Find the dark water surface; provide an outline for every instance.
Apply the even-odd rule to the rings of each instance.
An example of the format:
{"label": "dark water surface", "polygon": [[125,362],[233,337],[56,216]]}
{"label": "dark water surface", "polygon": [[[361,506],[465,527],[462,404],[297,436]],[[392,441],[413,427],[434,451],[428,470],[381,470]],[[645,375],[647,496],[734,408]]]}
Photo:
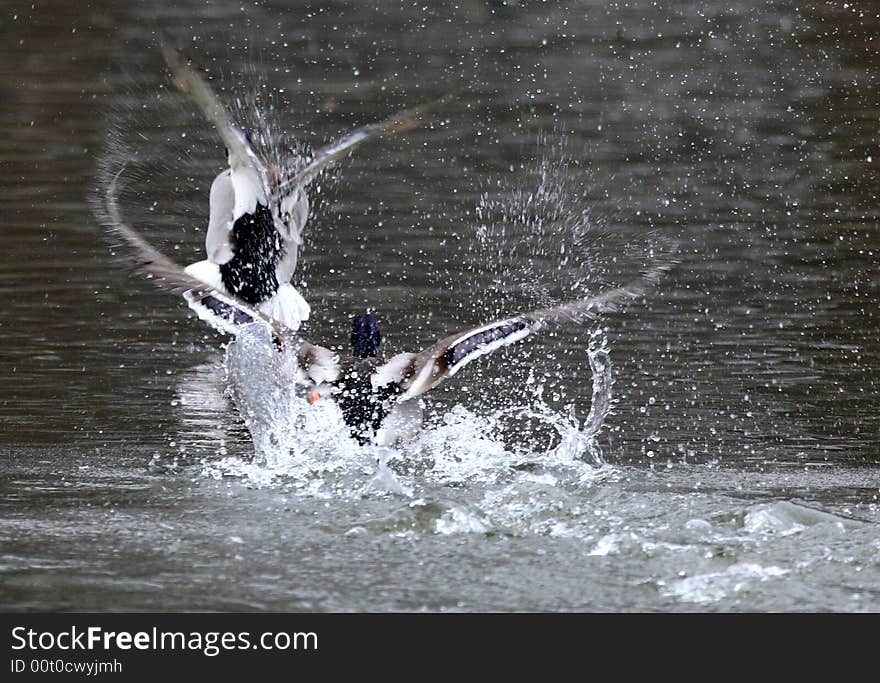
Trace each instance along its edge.
{"label": "dark water surface", "polygon": [[[0,247],[0,607],[9,610],[346,610],[351,609],[880,610],[880,315],[878,10],[870,3],[633,2],[400,4],[324,3],[6,3],[0,18],[2,221]],[[207,66],[245,120],[258,104],[291,137],[315,145],[394,110],[457,90],[461,93],[430,125],[358,150],[321,188],[299,271],[314,314],[306,333],[321,343],[344,343],[348,316],[368,306],[378,309],[391,350],[416,350],[455,328],[554,299],[578,275],[541,244],[480,238],[479,224],[504,225],[541,182],[572,216],[587,212],[589,229],[575,250],[589,291],[633,277],[650,257],[676,243],[679,266],[647,299],[605,319],[616,401],[588,455],[572,446],[591,406],[590,329],[570,329],[471,366],[426,401],[427,436],[391,464],[405,494],[371,491],[376,459],[343,440],[328,450],[305,435],[285,457],[252,459],[252,440],[224,391],[222,340],[196,323],[181,302],[128,275],[88,206],[107,179],[98,170],[128,165],[124,206],[133,222],[182,263],[200,259],[210,180],[222,168],[223,150],[194,107],[172,90],[157,47],[163,40],[182,46]],[[537,406],[508,420],[509,406]],[[550,231],[548,245],[569,235]]]}

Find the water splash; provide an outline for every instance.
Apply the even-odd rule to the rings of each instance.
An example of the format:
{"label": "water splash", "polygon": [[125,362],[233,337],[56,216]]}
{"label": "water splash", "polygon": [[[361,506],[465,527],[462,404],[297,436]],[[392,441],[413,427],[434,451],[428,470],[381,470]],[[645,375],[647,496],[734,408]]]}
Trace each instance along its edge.
{"label": "water splash", "polygon": [[329,400],[310,405],[294,381],[297,370],[295,356],[279,352],[261,325],[247,329],[226,349],[227,388],[253,440],[253,458],[228,457],[206,464],[206,471],[211,477],[237,476],[256,486],[287,484],[311,494],[326,496],[395,495],[412,496],[425,482],[453,485],[508,483],[514,481],[575,482],[589,480],[604,463],[598,437],[612,406],[612,370],[606,332],[600,328],[593,333],[586,353],[593,372],[593,406],[582,423],[571,405],[556,409],[545,399],[543,382],[534,381],[529,385],[530,397],[526,404],[502,406],[484,413],[460,404],[448,410],[429,410],[423,429],[407,442],[394,446],[361,447],[350,437],[335,403]]}
{"label": "water splash", "polygon": [[523,305],[524,297],[528,306],[537,307],[586,295],[591,282],[588,274],[597,272],[596,252],[588,247],[601,235],[583,198],[577,161],[568,153],[568,143],[565,137],[542,134],[537,142],[542,154],[532,167],[524,167],[521,174],[506,178],[501,188],[483,192],[475,208],[477,223],[473,240],[467,244],[463,260],[467,267],[490,279],[488,295],[499,314]]}
{"label": "water splash", "polygon": [[593,378],[592,400],[589,413],[579,436],[582,443],[585,443],[590,456],[598,464],[605,463],[597,437],[614,405],[613,386],[613,376],[607,332],[604,328],[598,328],[592,332],[589,343],[588,355]]}
{"label": "water splash", "polygon": [[235,404],[251,436],[253,447],[253,458],[229,457],[207,465],[210,476],[239,476],[256,485],[269,485],[280,479],[316,493],[323,488],[323,474],[362,467],[356,446],[342,429],[341,414],[333,401],[320,401],[311,406],[295,382],[298,368],[295,355],[290,352],[279,352],[266,329],[258,324],[245,329],[227,348],[225,359],[227,390]]}
{"label": "water splash", "polygon": [[[480,195],[474,210],[476,219],[472,239],[459,241],[458,253],[446,268],[435,273],[443,288],[451,292],[455,301],[471,308],[467,313],[482,321],[488,313],[498,316],[508,315],[510,311],[554,305],[624,284],[659,263],[670,261],[676,246],[668,237],[650,230],[633,230],[611,224],[607,218],[592,212],[591,173],[581,160],[590,156],[585,150],[574,150],[570,139],[562,133],[540,133],[537,140],[538,157],[509,167],[506,173]],[[479,295],[474,295],[475,281],[480,288]]]}

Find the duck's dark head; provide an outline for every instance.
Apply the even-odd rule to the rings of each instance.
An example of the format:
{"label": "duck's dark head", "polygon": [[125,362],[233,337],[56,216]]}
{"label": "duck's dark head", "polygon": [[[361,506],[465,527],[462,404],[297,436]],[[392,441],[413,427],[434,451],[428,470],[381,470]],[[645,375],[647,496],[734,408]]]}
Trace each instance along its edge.
{"label": "duck's dark head", "polygon": [[354,317],[352,321],[351,342],[354,356],[361,358],[378,357],[381,343],[381,334],[376,320],[370,313],[366,313]]}

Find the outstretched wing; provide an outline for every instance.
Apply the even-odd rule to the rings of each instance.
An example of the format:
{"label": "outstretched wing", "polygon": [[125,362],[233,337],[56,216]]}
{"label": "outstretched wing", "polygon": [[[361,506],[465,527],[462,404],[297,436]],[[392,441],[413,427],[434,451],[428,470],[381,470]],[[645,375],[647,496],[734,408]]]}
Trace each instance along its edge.
{"label": "outstretched wing", "polygon": [[271,193],[267,167],[250,146],[241,131],[233,125],[230,115],[192,62],[186,58],[180,50],[164,46],[162,52],[180,90],[189,95],[202,110],[208,120],[214,124],[229,151],[232,164],[251,165],[260,171],[266,185],[267,195],[283,196],[291,189],[306,186],[321,172],[346,155],[363,142],[380,135],[406,131],[420,125],[426,114],[451,99],[454,95],[448,95],[418,107],[400,112],[384,120],[365,125],[316,151],[312,160],[296,174],[280,183]]}
{"label": "outstretched wing", "polygon": [[602,314],[618,310],[625,304],[642,296],[672,268],[673,263],[667,263],[653,268],[638,279],[624,286],[606,291],[594,296],[531,312],[458,332],[445,338],[418,354],[398,354],[378,369],[374,376],[374,384],[378,386],[391,381],[400,382],[404,391],[399,400],[406,400],[426,392],[448,377],[453,376],[473,360],[520,341],[550,325],[568,322],[581,323],[598,318]]}
{"label": "outstretched wing", "polygon": [[112,179],[107,188],[100,218],[107,228],[122,239],[129,248],[135,270],[166,291],[182,293],[199,317],[223,332],[234,335],[245,325],[253,323],[262,323],[269,326],[275,340],[281,346],[288,344],[294,345],[299,361],[300,370],[309,381],[316,383],[335,381],[339,371],[338,356],[328,349],[310,343],[292,334],[274,319],[238,298],[210,287],[201,281],[191,276],[178,264],[161,253],[137,232],[122,216],[117,197],[118,181],[124,170],[124,166]]}
{"label": "outstretched wing", "polygon": [[284,227],[283,234],[288,241],[280,275],[281,279],[287,280],[293,275],[297,261],[297,248],[302,242],[302,234],[308,215],[308,202],[306,198],[306,187],[317,178],[319,174],[347,155],[362,143],[388,133],[404,132],[420,124],[426,113],[449,99],[448,96],[417,108],[400,112],[382,121],[369,124],[356,129],[338,140],[317,150],[312,159],[304,168],[278,181],[271,195],[284,212],[284,202],[296,198],[296,202],[287,213],[282,223]]}
{"label": "outstretched wing", "polygon": [[255,169],[262,179],[266,195],[269,196],[269,180],[266,166],[249,144],[242,131],[233,124],[231,116],[203,77],[198,68],[177,49],[163,46],[162,50],[166,61],[173,75],[175,83],[181,91],[189,95],[201,110],[209,122],[215,126],[228,151],[230,164],[233,170],[250,167]]}
{"label": "outstretched wing", "polygon": [[384,120],[368,124],[358,128],[339,139],[317,150],[312,160],[301,170],[280,184],[279,192],[290,188],[306,186],[323,171],[348,154],[361,143],[384,134],[405,132],[421,124],[427,113],[452,99],[453,95],[446,96],[412,109],[402,111]]}

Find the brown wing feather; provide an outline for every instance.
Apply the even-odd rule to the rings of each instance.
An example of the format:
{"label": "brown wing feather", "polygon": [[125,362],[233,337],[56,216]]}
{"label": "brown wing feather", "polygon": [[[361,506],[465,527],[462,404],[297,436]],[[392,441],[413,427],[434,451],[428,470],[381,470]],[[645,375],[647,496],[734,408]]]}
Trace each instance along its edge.
{"label": "brown wing feather", "polygon": [[588,297],[556,306],[534,311],[485,325],[464,329],[445,338],[413,357],[405,373],[406,378],[402,385],[405,391],[400,399],[408,399],[426,392],[446,378],[451,376],[473,359],[522,340],[550,324],[560,324],[568,322],[581,323],[596,319],[603,314],[618,310],[626,303],[643,296],[675,265],[673,261],[653,267],[640,278],[620,287]]}
{"label": "brown wing feather", "polygon": [[267,194],[269,189],[269,180],[265,165],[249,145],[244,137],[234,125],[228,111],[220,101],[200,72],[194,65],[180,50],[163,45],[162,52],[179,89],[190,97],[202,111],[208,121],[214,124],[229,153],[231,164],[241,166],[252,165],[262,178]]}
{"label": "brown wing feather", "polygon": [[536,330],[547,324],[558,324],[568,322],[580,323],[596,319],[602,315],[619,310],[623,305],[647,294],[676,265],[676,261],[670,260],[652,267],[641,277],[621,287],[608,290],[597,295],[524,314],[520,317],[537,326]]}
{"label": "brown wing feather", "polygon": [[450,94],[415,108],[400,112],[382,121],[371,123],[358,128],[339,139],[317,150],[311,162],[304,168],[292,177],[280,184],[279,192],[287,188],[307,185],[321,172],[349,153],[360,144],[372,138],[383,134],[405,132],[421,124],[426,114],[452,99],[455,94]]}

